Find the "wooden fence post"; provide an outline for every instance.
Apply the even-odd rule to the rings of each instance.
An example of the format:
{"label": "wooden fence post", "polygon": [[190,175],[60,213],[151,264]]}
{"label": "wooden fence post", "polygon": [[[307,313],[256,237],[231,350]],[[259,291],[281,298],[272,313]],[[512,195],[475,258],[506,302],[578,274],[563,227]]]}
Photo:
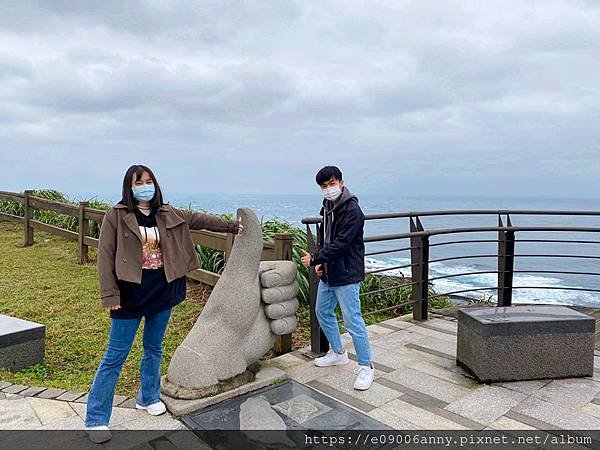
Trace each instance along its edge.
{"label": "wooden fence post", "polygon": [[[291,260],[293,259],[292,255],[293,235],[289,233],[276,233],[274,236],[274,244],[275,260]],[[292,337],[291,333],[286,335],[278,336],[274,346],[274,351],[277,356],[292,351]]]}
{"label": "wooden fence post", "polygon": [[79,264],[83,264],[89,261],[88,245],[85,244],[85,237],[89,235],[89,220],[85,218],[85,208],[89,206],[89,202],[83,201],[79,203],[79,217],[78,248]]}
{"label": "wooden fence post", "polygon": [[24,193],[24,246],[32,246],[34,242],[33,229],[30,224],[30,220],[34,219],[33,218],[33,208],[29,204],[29,197],[33,195],[34,190],[25,190]]}
{"label": "wooden fence post", "polygon": [[226,238],[226,248],[224,254],[224,259],[226,263],[228,259],[232,249],[235,238],[235,235],[231,233],[227,233]]}

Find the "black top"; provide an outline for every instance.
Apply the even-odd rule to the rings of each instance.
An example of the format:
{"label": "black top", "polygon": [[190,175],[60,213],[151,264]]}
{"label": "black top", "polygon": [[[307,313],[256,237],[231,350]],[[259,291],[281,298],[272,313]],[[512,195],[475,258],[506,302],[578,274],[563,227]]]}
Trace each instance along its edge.
{"label": "black top", "polygon": [[342,195],[337,203],[333,208],[333,202],[325,201],[321,213],[324,218],[324,225],[319,227],[320,239],[320,249],[312,255],[311,265],[325,264],[325,271],[322,280],[327,282],[331,286],[341,286],[361,282],[365,277],[364,257],[365,249],[363,237],[364,221],[364,215],[358,203],[358,198],[349,192],[348,187],[344,187]]}
{"label": "black top", "polygon": [[186,276],[178,278],[169,283],[167,282],[162,264],[162,256],[160,252],[160,236],[156,225],[155,210],[151,210],[150,214],[147,216],[136,207],[135,213],[139,226],[146,227],[141,232],[144,253],[141,284],[132,282],[117,280],[120,293],[121,309],[110,310],[110,318],[125,319],[140,318],[144,316],[154,314],[175,306],[184,300],[186,296]]}

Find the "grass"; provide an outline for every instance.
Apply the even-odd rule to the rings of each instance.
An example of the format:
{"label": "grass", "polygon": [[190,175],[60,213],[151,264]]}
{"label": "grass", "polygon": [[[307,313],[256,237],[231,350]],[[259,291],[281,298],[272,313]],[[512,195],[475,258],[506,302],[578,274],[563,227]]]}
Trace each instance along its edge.
{"label": "grass", "polygon": [[[0,313],[44,324],[46,328],[46,351],[44,363],[13,373],[0,368],[0,380],[32,386],[58,387],[62,389],[88,391],[106,346],[110,322],[109,311],[100,307],[95,249],[90,248],[90,264],[77,265],[77,246],[76,242],[36,230],[33,247],[23,247],[23,229],[21,225],[0,221],[0,251],[3,256],[0,260]],[[188,280],[188,298],[174,309],[164,338],[161,374],[165,374],[172,355],[194,324],[211,292],[211,288]],[[301,287],[300,308],[297,314],[299,324],[292,337],[294,350],[308,345],[310,337],[307,272],[299,260],[306,245],[306,232],[285,222],[268,221],[263,223],[263,237],[268,240],[277,232],[290,232],[294,234],[293,257],[299,268],[298,281]],[[361,300],[363,312],[393,306],[410,300],[410,287],[397,286],[408,281],[398,277],[368,276],[360,287],[363,293],[387,287],[395,287],[387,292],[363,296]],[[133,398],[139,387],[139,367],[142,355],[142,333],[138,332],[117,384],[116,393]],[[367,324],[376,323],[411,311],[411,305],[402,305],[388,312],[364,316]],[[69,217],[53,214],[38,219],[69,229],[77,229],[78,224]],[[220,252],[204,252],[209,265],[220,266]],[[430,302],[430,308],[435,309],[452,305],[443,297]],[[0,205],[0,210],[19,215],[8,201]],[[63,201],[59,193],[45,191],[44,197]],[[99,208],[106,205],[98,201],[94,206]],[[270,351],[264,358],[273,357]],[[341,318],[338,306],[337,315]]]}
{"label": "grass", "polygon": [[[22,247],[22,226],[0,221],[0,251],[3,257],[0,261],[0,313],[46,324],[46,355],[44,364],[37,365],[15,373],[0,369],[0,379],[16,383],[88,391],[97,367],[105,350],[110,323],[109,312],[99,306],[99,292],[94,251],[89,252],[93,262],[82,266],[76,263],[77,250],[76,243],[39,231],[35,231],[35,244],[27,249]],[[165,373],[172,354],[188,333],[201,310],[210,290],[199,284],[188,284],[188,299],[174,309],[165,337],[161,373]],[[124,365],[116,390],[118,394],[134,396],[139,385],[139,367],[142,355],[141,331],[136,336],[130,355]]]}
{"label": "grass", "polygon": [[[45,362],[14,373],[0,368],[0,380],[31,386],[55,387],[70,390],[88,391],[106,346],[110,324],[109,311],[100,307],[95,248],[90,248],[90,263],[83,265],[77,264],[77,243],[36,229],[33,247],[23,247],[23,225],[0,221],[0,253],[4,256],[0,260],[0,313],[46,325]],[[194,324],[212,289],[200,283],[187,280],[187,299],[174,308],[164,339],[161,373],[165,375],[172,355]],[[139,387],[139,367],[143,353],[141,323],[130,353],[123,367],[116,389],[116,394],[133,397]],[[300,348],[308,343],[310,335],[308,308],[299,314],[303,322],[293,334],[294,348]],[[265,358],[273,356],[270,352]]]}
{"label": "grass", "polygon": [[[268,220],[261,223],[263,239],[268,241],[273,240],[275,233],[289,233],[293,235],[292,258],[296,264],[298,271],[297,280],[300,291],[298,295],[302,317],[306,316],[309,306],[309,294],[308,269],[302,265],[300,260],[307,247],[307,234],[305,230],[287,222],[279,220]],[[361,299],[363,311],[372,311],[404,303],[410,300],[410,289],[402,286],[406,281],[402,277],[378,276],[368,275],[361,286],[361,293],[371,292],[383,288],[399,287],[384,292],[372,295],[364,295]],[[202,269],[221,274],[225,266],[224,252],[196,244],[196,250]],[[34,219],[72,231],[77,232],[79,227],[78,218],[59,214],[50,210],[34,209]],[[34,190],[34,196],[69,204],[78,205],[76,201],[55,190]],[[393,315],[404,314],[411,310],[411,305],[404,305],[387,313],[366,316],[367,323],[375,323]],[[0,212],[23,216],[23,205],[10,201],[0,201]],[[107,202],[95,198],[87,200],[91,207],[102,210],[108,210],[111,205]],[[446,297],[434,298],[430,303],[430,307],[435,308],[451,306]],[[98,238],[100,225],[97,221],[90,221],[90,235]],[[226,220],[234,220],[233,214],[218,214]],[[190,204],[187,209],[192,209]]]}

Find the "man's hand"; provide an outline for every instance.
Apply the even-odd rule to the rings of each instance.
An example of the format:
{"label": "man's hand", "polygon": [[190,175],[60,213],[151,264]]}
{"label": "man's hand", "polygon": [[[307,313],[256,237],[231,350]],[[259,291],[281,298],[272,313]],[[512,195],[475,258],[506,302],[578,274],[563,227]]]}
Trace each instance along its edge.
{"label": "man's hand", "polygon": [[319,264],[315,266],[315,269],[317,277],[321,278],[322,277],[324,273],[324,269],[322,264]]}
{"label": "man's hand", "polygon": [[301,261],[304,266],[309,267],[310,265],[311,258],[311,254],[305,251],[304,252],[304,256],[301,257]]}
{"label": "man's hand", "polygon": [[121,308],[121,306],[119,305],[114,305],[110,306],[110,309],[113,310],[117,310]]}

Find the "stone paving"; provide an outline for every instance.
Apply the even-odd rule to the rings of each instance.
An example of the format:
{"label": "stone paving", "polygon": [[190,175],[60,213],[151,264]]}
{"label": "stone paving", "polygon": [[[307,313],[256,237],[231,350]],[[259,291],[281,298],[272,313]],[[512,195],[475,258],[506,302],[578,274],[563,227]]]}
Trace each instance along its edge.
{"label": "stone paving", "polygon": [[274,359],[272,363],[285,370],[289,377],[354,408],[395,429],[516,430],[600,429],[600,353],[596,349],[594,375],[590,377],[479,384],[455,363],[457,323],[455,318],[433,314],[431,319],[425,322],[412,322],[409,316],[393,319],[368,327],[376,373],[374,385],[367,391],[355,391],[352,386],[356,364],[351,340],[348,334],[341,335],[353,361],[349,365],[323,368],[318,367],[300,350]]}
{"label": "stone paving", "polygon": [[[413,323],[407,317],[393,319],[368,327],[376,373],[375,382],[369,391],[355,391],[352,386],[356,364],[350,337],[346,334],[341,335],[353,361],[345,366],[319,368],[300,350],[271,360],[271,364],[284,370],[291,379],[361,412],[386,425],[398,429],[499,429],[549,430],[570,429],[600,429],[600,352],[596,351],[594,377],[501,383],[484,385],[476,383],[455,363],[457,322],[452,318],[434,315],[427,322]],[[23,386],[0,381],[0,429],[66,429],[83,430],[87,397],[86,393],[49,388]],[[111,429],[186,430],[184,424],[168,413],[155,417],[135,409],[134,400],[116,395],[110,425]]]}
{"label": "stone paving", "polygon": [[[87,394],[51,388],[33,388],[0,381],[0,429],[23,430],[84,430],[84,423],[86,411]],[[112,415],[109,425],[110,429],[159,429],[166,430],[187,429],[182,423],[167,413],[157,417],[151,416],[145,411],[135,409],[135,400],[120,396],[114,396]]]}

